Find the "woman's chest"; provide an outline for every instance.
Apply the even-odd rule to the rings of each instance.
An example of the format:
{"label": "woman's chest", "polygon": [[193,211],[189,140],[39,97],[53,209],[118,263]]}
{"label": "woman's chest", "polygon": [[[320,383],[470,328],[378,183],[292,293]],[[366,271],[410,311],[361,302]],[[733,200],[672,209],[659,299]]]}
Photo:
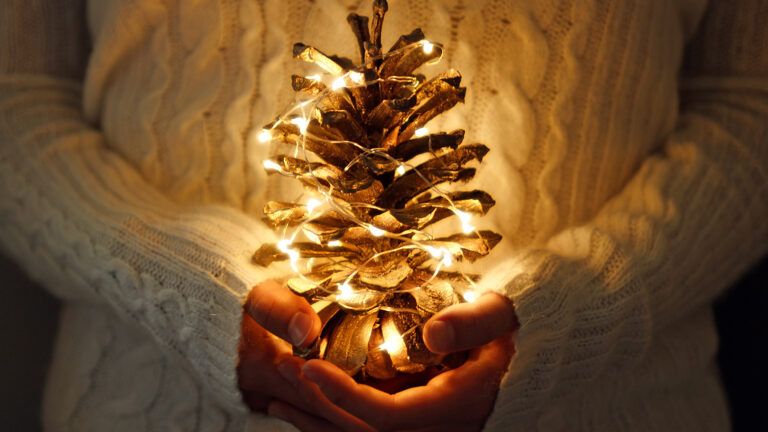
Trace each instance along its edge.
{"label": "woman's chest", "polygon": [[[384,46],[415,27],[421,27],[430,40],[444,44],[445,54],[441,62],[423,71],[430,75],[450,67],[460,71],[468,88],[466,103],[434,122],[434,129],[465,128],[469,140],[486,142],[493,152],[480,180],[510,193],[510,211],[519,214],[525,205],[525,195],[532,187],[554,196],[568,189],[598,184],[597,201],[611,195],[636,167],[637,161],[668,133],[675,121],[677,75],[686,27],[697,20],[702,6],[683,8],[673,1],[510,1],[391,1],[383,32]],[[301,40],[328,52],[353,57],[357,46],[344,17],[351,11],[369,15],[369,1],[211,1],[116,1],[90,3],[90,19],[95,45],[86,87],[86,111],[101,124],[111,146],[133,162],[148,179],[181,201],[212,200],[247,206],[256,201],[264,180],[259,163],[268,150],[255,139],[258,130],[291,101],[290,74],[310,73],[291,58],[291,44]],[[599,155],[600,166],[590,166],[590,156]]]}

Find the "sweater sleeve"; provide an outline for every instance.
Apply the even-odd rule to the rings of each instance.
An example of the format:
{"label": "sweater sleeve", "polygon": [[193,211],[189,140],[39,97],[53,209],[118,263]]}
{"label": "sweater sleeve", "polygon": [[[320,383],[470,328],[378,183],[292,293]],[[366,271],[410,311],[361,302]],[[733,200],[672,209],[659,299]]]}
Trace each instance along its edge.
{"label": "sweater sleeve", "polygon": [[0,9],[0,36],[10,49],[2,54],[0,65],[0,247],[32,276],[56,294],[68,300],[108,303],[126,319],[146,328],[158,341],[189,364],[204,384],[230,409],[242,411],[235,370],[240,329],[241,303],[251,286],[267,276],[248,262],[253,249],[272,235],[261,223],[233,208],[213,205],[179,207],[145,181],[134,168],[105,144],[104,136],[83,119],[80,83],[74,77],[81,76],[83,62],[74,57],[85,53],[78,40],[61,41],[62,35],[78,35],[78,27],[72,23],[83,19],[79,2],[12,1]]}
{"label": "sweater sleeve", "polygon": [[648,349],[654,334],[707,304],[764,254],[768,245],[768,54],[768,32],[758,17],[768,12],[766,2],[748,1],[738,3],[714,2],[687,52],[686,69],[681,84],[681,109],[678,125],[656,153],[649,155],[629,183],[588,223],[563,230],[542,247],[517,252],[493,273],[511,275],[483,281],[508,296],[514,303],[521,326],[516,338],[516,353],[504,382],[489,427],[512,425],[511,420],[532,417],[547,404],[573,393],[598,377],[615,376],[637,364]]}

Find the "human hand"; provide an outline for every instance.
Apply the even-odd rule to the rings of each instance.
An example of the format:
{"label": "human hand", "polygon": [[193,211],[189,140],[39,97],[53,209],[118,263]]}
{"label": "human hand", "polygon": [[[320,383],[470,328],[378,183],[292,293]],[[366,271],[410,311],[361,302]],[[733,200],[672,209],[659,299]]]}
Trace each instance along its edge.
{"label": "human hand", "polygon": [[[485,294],[474,303],[456,305],[438,313],[425,326],[424,335],[427,346],[435,352],[446,353],[471,349],[469,359],[461,366],[432,378],[425,386],[411,388],[392,395],[356,382],[331,363],[313,359],[302,366],[302,378],[314,382],[317,386],[300,386],[302,394],[310,395],[317,387],[334,404],[381,431],[409,430],[428,431],[476,431],[482,428],[493,407],[501,378],[506,371],[514,349],[511,342],[511,335],[518,325],[511,302],[496,294]],[[305,431],[328,430],[328,422],[307,416],[289,404],[274,402],[269,409],[277,415]],[[352,430],[343,425],[337,424],[341,429]]]}
{"label": "human hand", "polygon": [[[300,369],[305,361],[292,355],[292,345],[285,341],[290,340],[294,345],[306,347],[318,337],[321,325],[320,320],[306,301],[275,281],[267,281],[253,288],[250,292],[244,308],[238,366],[238,383],[246,403],[253,411],[266,411],[270,403],[278,401],[293,406],[295,410],[321,424],[328,421],[320,419],[319,415],[348,430],[369,430],[365,424],[332,404],[307,382],[301,382]],[[297,390],[300,386],[306,389],[301,396]]]}

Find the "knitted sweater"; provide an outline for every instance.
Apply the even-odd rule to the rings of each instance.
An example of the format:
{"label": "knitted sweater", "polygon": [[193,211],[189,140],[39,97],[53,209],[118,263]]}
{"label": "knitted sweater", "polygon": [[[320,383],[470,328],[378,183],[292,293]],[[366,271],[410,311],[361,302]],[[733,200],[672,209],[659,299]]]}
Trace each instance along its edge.
{"label": "knitted sweater", "polygon": [[[417,25],[446,48],[445,59],[428,73],[451,66],[461,71],[469,88],[466,103],[435,122],[434,130],[464,127],[470,140],[487,143],[492,150],[475,182],[499,201],[484,222],[504,235],[504,242],[483,267],[483,286],[511,297],[522,327],[515,336],[516,351],[486,429],[492,430],[725,430],[729,420],[713,360],[718,345],[710,308],[712,300],[767,250],[768,228],[768,30],[761,21],[768,13],[766,1],[640,0],[550,0],[544,1],[392,0],[384,31],[385,44]],[[259,163],[270,151],[255,139],[256,132],[292,98],[287,76],[299,67],[290,57],[290,44],[299,40],[352,57],[355,42],[343,23],[348,11],[369,12],[368,0],[92,0],[10,0],[0,10],[0,245],[33,276],[66,302],[43,410],[47,430],[244,430],[248,416],[237,389],[235,372],[241,303],[249,288],[269,275],[249,263],[250,254],[273,235],[257,219],[265,197],[280,191],[269,187]],[[273,419],[251,416],[255,430],[279,430],[288,426]]]}

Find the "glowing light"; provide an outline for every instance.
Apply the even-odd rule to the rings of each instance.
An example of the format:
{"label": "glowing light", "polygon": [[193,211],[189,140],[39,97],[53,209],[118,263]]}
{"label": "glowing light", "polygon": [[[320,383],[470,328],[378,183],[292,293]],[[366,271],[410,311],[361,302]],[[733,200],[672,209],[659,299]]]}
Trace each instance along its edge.
{"label": "glowing light", "polygon": [[300,255],[298,251],[290,249],[287,253],[291,262],[291,264],[295,264],[298,260],[300,257]]}
{"label": "glowing light", "polygon": [[327,245],[330,247],[338,247],[342,246],[342,242],[339,240],[332,240],[327,243]]}
{"label": "glowing light", "polygon": [[421,43],[423,51],[426,54],[430,54],[433,52],[434,48],[434,44],[427,40],[423,40]]}
{"label": "glowing light", "polygon": [[270,171],[276,171],[281,172],[282,168],[279,164],[274,161],[267,159],[262,162],[262,164],[264,169]]}
{"label": "glowing light", "polygon": [[298,266],[298,261],[300,257],[300,255],[298,251],[294,250],[290,250],[286,253],[289,257],[290,261],[290,265],[293,271],[297,273],[301,271],[299,269]]}
{"label": "glowing light", "polygon": [[406,166],[401,164],[398,167],[395,171],[395,175],[397,176],[401,176],[405,174],[406,170]]}
{"label": "glowing light", "polygon": [[395,353],[399,351],[400,347],[400,343],[396,340],[392,339],[394,340],[390,340],[386,341],[380,345],[379,344],[379,349],[391,353]]}
{"label": "glowing light", "polygon": [[417,137],[421,137],[425,136],[429,134],[429,132],[428,128],[424,127],[423,127],[416,129],[414,132],[414,136]]}
{"label": "glowing light", "polygon": [[323,202],[317,199],[313,198],[310,198],[306,204],[306,208],[308,212],[310,214],[319,207],[323,204]]}
{"label": "glowing light", "polygon": [[369,232],[373,235],[373,236],[378,237],[384,236],[386,233],[386,231],[372,225],[368,227]]}
{"label": "glowing light", "polygon": [[266,129],[262,129],[258,134],[257,136],[257,140],[261,143],[265,143],[270,142],[272,138],[272,134],[270,130]]}
{"label": "glowing light", "polygon": [[450,267],[453,263],[453,261],[452,256],[448,250],[444,249],[442,253],[442,262],[443,266],[448,267]]}
{"label": "glowing light", "polygon": [[320,82],[322,79],[321,75],[317,74],[312,74],[314,75],[309,75],[305,77],[306,79],[311,80],[316,82]]}
{"label": "glowing light", "polygon": [[339,77],[332,82],[331,87],[333,91],[336,91],[346,87],[346,84],[343,76]]}
{"label": "glowing light", "polygon": [[348,74],[350,80],[357,84],[362,85],[365,81],[365,77],[362,73],[354,71],[350,71]]}
{"label": "glowing light", "polygon": [[430,246],[425,246],[425,249],[433,258],[437,259],[441,258],[443,254],[443,250]]}
{"label": "glowing light", "polygon": [[288,239],[283,239],[277,242],[277,248],[282,252],[288,254],[291,250],[290,246],[292,245],[292,241]]}
{"label": "glowing light", "polygon": [[307,130],[309,123],[310,123],[308,119],[301,117],[298,117],[291,119],[290,122],[298,127],[301,133],[301,134],[305,134]]}
{"label": "glowing light", "polygon": [[470,214],[460,210],[455,210],[455,213],[459,218],[462,225],[462,231],[467,234],[475,230],[475,227],[471,223],[472,218]]}
{"label": "glowing light", "polygon": [[339,291],[337,295],[337,298],[342,300],[347,299],[354,295],[354,290],[345,280],[345,282],[339,285]]}
{"label": "glowing light", "polygon": [[462,295],[465,301],[469,303],[472,303],[476,301],[478,297],[478,295],[475,291],[469,290],[465,291]]}

